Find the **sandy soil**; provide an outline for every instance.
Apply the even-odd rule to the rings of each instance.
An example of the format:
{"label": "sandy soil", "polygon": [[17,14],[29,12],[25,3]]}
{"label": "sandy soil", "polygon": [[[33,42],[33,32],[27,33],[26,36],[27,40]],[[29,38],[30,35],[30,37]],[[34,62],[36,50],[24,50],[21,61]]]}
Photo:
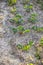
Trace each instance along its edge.
{"label": "sandy soil", "polygon": [[[17,33],[16,34],[13,34],[13,32],[10,30],[10,27],[16,27],[16,25],[15,24],[11,24],[8,19],[11,18],[15,15],[10,13],[10,9],[12,8],[10,6],[9,7],[6,1],[0,1],[0,65],[23,65],[27,63],[29,63],[31,62],[34,63],[36,65],[38,63],[39,65],[43,65],[43,64],[40,63],[41,61],[38,61],[34,55],[34,53],[36,52],[36,48],[33,46],[31,48],[28,52],[22,52],[22,51],[16,49],[15,45],[20,43],[25,44],[30,41],[29,40],[33,40],[36,45],[41,37],[43,37],[43,33],[38,33],[34,31],[32,29],[31,32],[23,35],[21,35],[21,36]],[[20,13],[23,16],[23,19],[24,19],[25,23],[23,23],[23,25],[25,28],[31,28],[34,25],[40,26],[40,27],[43,26],[43,11],[42,10],[40,10],[39,6],[37,4],[32,1],[33,5],[35,6],[33,7],[33,12],[36,12],[38,14],[38,20],[39,20],[39,22],[36,22],[36,24],[32,24],[32,23],[30,23],[27,21],[27,19],[32,12],[32,11],[30,13],[27,13],[25,11],[22,4],[20,3],[21,2],[21,0],[20,1],[18,0],[17,4],[15,5],[17,8],[18,13]],[[25,25],[24,25],[25,24]],[[43,59],[43,58],[42,59]]]}

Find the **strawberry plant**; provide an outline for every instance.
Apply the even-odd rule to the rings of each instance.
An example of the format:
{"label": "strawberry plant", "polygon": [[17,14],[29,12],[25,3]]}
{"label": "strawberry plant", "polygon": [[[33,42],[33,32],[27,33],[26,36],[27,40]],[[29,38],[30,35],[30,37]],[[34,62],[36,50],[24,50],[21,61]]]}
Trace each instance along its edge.
{"label": "strawberry plant", "polygon": [[18,49],[22,49],[23,46],[20,44],[17,45]]}

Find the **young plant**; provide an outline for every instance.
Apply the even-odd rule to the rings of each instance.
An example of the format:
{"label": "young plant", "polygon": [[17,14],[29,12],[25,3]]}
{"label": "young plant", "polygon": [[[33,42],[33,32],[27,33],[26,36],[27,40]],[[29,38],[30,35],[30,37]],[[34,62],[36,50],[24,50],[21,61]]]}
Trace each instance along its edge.
{"label": "young plant", "polygon": [[8,5],[11,5],[9,6],[16,4],[17,0],[8,0]]}
{"label": "young plant", "polygon": [[22,49],[23,46],[20,44],[17,45],[18,49]]}
{"label": "young plant", "polygon": [[37,59],[41,59],[41,58],[38,52],[36,52],[35,56]]}
{"label": "young plant", "polygon": [[23,26],[21,26],[21,25],[17,27],[18,32],[21,34],[23,34],[24,29],[25,30]]}
{"label": "young plant", "polygon": [[11,28],[14,33],[14,35],[17,31],[17,29],[15,28]]}
{"label": "young plant", "polygon": [[29,41],[29,43],[28,44],[23,46],[22,50],[24,51],[28,51],[31,47],[33,45],[33,41]]}
{"label": "young plant", "polygon": [[33,10],[33,5],[31,4],[27,5],[24,6],[24,7],[26,10],[26,12],[31,12],[29,11]]}
{"label": "young plant", "polygon": [[17,46],[19,50],[20,49],[23,51],[29,51],[27,50],[31,47],[27,45],[22,45],[18,44]]}
{"label": "young plant", "polygon": [[28,63],[30,64],[26,64],[29,65],[35,65],[32,63]]}
{"label": "young plant", "polygon": [[17,27],[18,30],[20,34],[23,34],[31,32],[30,31],[30,29],[26,29],[26,31],[23,26],[22,27],[21,25]]}
{"label": "young plant", "polygon": [[33,41],[29,41],[29,44],[23,45],[17,45],[17,47],[23,51],[28,51],[31,47],[33,45]]}
{"label": "young plant", "polygon": [[34,13],[33,14],[32,13],[28,19],[28,21],[34,23],[38,21],[37,19],[37,15],[38,14]]}
{"label": "young plant", "polygon": [[22,49],[24,51],[28,51],[30,49],[30,45],[24,45]]}
{"label": "young plant", "polygon": [[16,16],[10,20],[12,21],[10,22],[15,22],[17,25],[22,24],[24,22],[21,15],[20,14],[16,14]]}
{"label": "young plant", "polygon": [[29,33],[30,31],[30,29],[27,29],[23,31],[23,35],[25,33]]}
{"label": "young plant", "polygon": [[29,41],[28,45],[32,46],[34,44],[33,41]]}
{"label": "young plant", "polygon": [[43,46],[43,38],[41,38],[40,43],[41,46]]}
{"label": "young plant", "polygon": [[33,26],[32,29],[38,32],[43,32],[43,27]]}
{"label": "young plant", "polygon": [[14,8],[11,8],[10,12],[13,13],[15,13],[17,11],[16,7],[12,7]]}

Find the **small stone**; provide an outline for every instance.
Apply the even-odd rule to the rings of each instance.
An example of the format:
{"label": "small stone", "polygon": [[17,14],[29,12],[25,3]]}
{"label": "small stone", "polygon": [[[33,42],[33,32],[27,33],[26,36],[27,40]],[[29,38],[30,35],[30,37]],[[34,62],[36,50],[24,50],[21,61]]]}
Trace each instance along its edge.
{"label": "small stone", "polygon": [[0,15],[0,20],[3,20],[4,16],[2,15]]}
{"label": "small stone", "polygon": [[30,55],[29,57],[31,61],[34,61],[33,57]]}

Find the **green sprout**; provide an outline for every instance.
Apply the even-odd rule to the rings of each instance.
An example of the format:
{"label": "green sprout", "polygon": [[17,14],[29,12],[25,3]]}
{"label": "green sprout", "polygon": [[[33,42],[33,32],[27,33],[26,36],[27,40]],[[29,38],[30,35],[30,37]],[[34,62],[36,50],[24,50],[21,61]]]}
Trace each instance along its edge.
{"label": "green sprout", "polygon": [[40,43],[41,46],[43,46],[43,38],[41,38]]}
{"label": "green sprout", "polygon": [[14,19],[13,18],[9,20],[10,23],[14,23]]}
{"label": "green sprout", "polygon": [[32,29],[38,32],[43,32],[43,27],[33,26]]}
{"label": "green sprout", "polygon": [[29,11],[33,10],[33,5],[31,4],[27,5],[24,6],[24,7],[26,10],[26,12],[31,12]]}
{"label": "green sprout", "polygon": [[19,25],[17,28],[20,34],[23,34],[24,28],[23,26]]}
{"label": "green sprout", "polygon": [[32,63],[28,63],[30,64],[26,64],[29,65],[35,65]]}
{"label": "green sprout", "polygon": [[31,47],[33,45],[33,41],[29,41],[28,45],[29,44]]}
{"label": "green sprout", "polygon": [[33,41],[29,41],[29,43],[28,44],[23,46],[22,50],[24,51],[28,51],[31,47],[33,45]]}
{"label": "green sprout", "polygon": [[19,44],[17,45],[18,49],[21,49],[23,51],[28,51],[31,47],[33,45],[33,41],[29,41],[29,43],[25,45],[21,45]]}
{"label": "green sprout", "polygon": [[28,19],[28,21],[34,23],[38,21],[37,19],[37,15],[38,14],[34,13],[33,14],[32,13]]}
{"label": "green sprout", "polygon": [[8,0],[8,5],[11,5],[9,6],[16,4],[17,0]]}
{"label": "green sprout", "polygon": [[23,46],[20,44],[17,45],[18,49],[22,49]]}
{"label": "green sprout", "polygon": [[26,33],[30,32],[30,29],[27,29],[23,31],[23,34]]}
{"label": "green sprout", "polygon": [[39,59],[41,58],[38,52],[36,52],[35,56],[38,60]]}
{"label": "green sprout", "polygon": [[17,28],[20,34],[24,34],[30,32],[30,29],[26,29],[26,31],[22,25],[19,25]]}
{"label": "green sprout", "polygon": [[17,31],[17,29],[15,28],[11,28],[14,33],[18,32]]}
{"label": "green sprout", "polygon": [[24,45],[22,49],[24,51],[28,51],[30,49],[30,45]]}
{"label": "green sprout", "polygon": [[15,13],[17,11],[16,7],[13,7],[10,11],[11,13]]}
{"label": "green sprout", "polygon": [[20,14],[16,14],[16,16],[11,19],[10,18],[10,22],[15,22],[16,24],[20,24],[24,22],[21,15]]}

